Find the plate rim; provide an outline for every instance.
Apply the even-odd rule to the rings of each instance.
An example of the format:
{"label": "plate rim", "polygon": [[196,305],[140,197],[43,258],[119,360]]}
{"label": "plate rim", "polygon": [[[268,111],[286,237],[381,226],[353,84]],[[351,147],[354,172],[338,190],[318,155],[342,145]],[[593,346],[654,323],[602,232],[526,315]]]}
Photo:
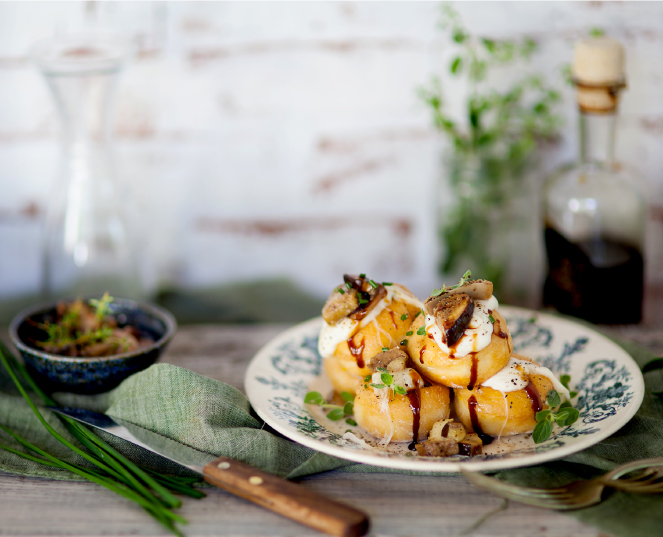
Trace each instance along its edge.
{"label": "plate rim", "polygon": [[345,460],[385,468],[422,472],[457,473],[463,471],[491,471],[531,466],[563,458],[597,444],[616,432],[632,419],[640,408],[645,395],[644,378],[639,366],[627,351],[596,329],[564,317],[548,313],[515,306],[500,305],[500,309],[505,313],[530,315],[558,322],[571,324],[595,335],[620,351],[631,364],[632,382],[634,395],[629,407],[607,428],[601,428],[596,432],[578,441],[543,452],[521,457],[483,460],[451,461],[416,458],[378,456],[367,450],[356,450],[328,444],[307,436],[292,428],[272,418],[265,408],[255,405],[255,396],[252,391],[257,387],[253,380],[255,376],[253,372],[260,366],[260,358],[292,338],[294,334],[307,330],[313,325],[322,323],[322,317],[316,317],[289,327],[260,348],[253,357],[247,368],[244,379],[244,388],[252,408],[265,423],[287,438],[312,449]]}

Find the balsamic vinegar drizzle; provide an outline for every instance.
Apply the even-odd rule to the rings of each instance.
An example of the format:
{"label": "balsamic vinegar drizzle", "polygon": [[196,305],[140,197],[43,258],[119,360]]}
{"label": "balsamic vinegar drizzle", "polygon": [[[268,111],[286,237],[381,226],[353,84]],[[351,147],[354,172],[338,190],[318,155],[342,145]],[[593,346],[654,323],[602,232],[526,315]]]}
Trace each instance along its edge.
{"label": "balsamic vinegar drizzle", "polygon": [[408,392],[407,395],[413,415],[413,442],[407,447],[411,450],[417,449],[413,446],[418,442],[420,423],[420,415],[421,405],[420,390],[418,387],[416,390]]}
{"label": "balsamic vinegar drizzle", "polygon": [[530,381],[528,385],[525,388],[526,393],[532,402],[532,408],[535,413],[542,411],[542,401],[539,393],[537,389],[534,384]]}
{"label": "balsamic vinegar drizzle", "polygon": [[468,409],[473,430],[481,439],[484,445],[489,445],[494,440],[493,437],[485,434],[482,429],[479,422],[476,409],[477,401],[475,395],[471,395],[468,401]]}
{"label": "balsamic vinegar drizzle", "polygon": [[476,353],[471,353],[471,359],[472,359],[469,383],[467,387],[468,390],[473,390],[477,380],[478,368],[478,361]]}
{"label": "balsamic vinegar drizzle", "polygon": [[424,360],[423,356],[426,349],[426,345],[423,345],[420,350],[419,352],[419,356],[421,364],[425,363],[424,362]]}
{"label": "balsamic vinegar drizzle", "polygon": [[360,345],[356,346],[354,342],[353,337],[350,337],[347,342],[349,349],[353,357],[355,358],[357,366],[360,368],[365,368],[365,363],[363,357],[365,339],[366,338],[362,337]]}

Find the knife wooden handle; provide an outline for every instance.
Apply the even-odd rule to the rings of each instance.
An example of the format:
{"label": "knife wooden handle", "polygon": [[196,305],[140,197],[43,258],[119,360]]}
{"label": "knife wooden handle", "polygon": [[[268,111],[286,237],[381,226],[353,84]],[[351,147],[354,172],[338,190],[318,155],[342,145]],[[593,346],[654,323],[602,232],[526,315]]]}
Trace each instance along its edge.
{"label": "knife wooden handle", "polygon": [[359,537],[368,533],[369,519],[365,513],[320,495],[299,485],[226,457],[220,457],[205,466],[203,470],[206,482],[267,508],[283,516],[327,534],[340,537]]}

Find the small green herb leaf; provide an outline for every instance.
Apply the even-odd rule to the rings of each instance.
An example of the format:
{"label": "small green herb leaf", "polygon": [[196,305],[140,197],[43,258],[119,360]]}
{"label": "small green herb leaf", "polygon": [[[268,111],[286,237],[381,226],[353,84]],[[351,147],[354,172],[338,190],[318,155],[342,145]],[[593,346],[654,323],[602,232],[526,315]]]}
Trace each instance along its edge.
{"label": "small green herb leaf", "polygon": [[370,382],[372,378],[372,375],[369,374],[364,377],[364,382]]}
{"label": "small green herb leaf", "polygon": [[402,321],[403,321],[407,320],[408,316],[408,314],[402,314],[404,315],[400,315],[402,316],[400,317]]}
{"label": "small green herb leaf", "polygon": [[408,341],[407,339],[403,339],[399,344],[402,346],[403,346],[407,345]]}
{"label": "small green herb leaf", "polygon": [[333,408],[328,412],[327,416],[330,420],[334,421],[338,421],[344,418],[345,414],[342,408],[336,407],[338,408]]}
{"label": "small green herb leaf", "polygon": [[382,352],[386,352],[390,349],[387,347],[383,347],[382,350]]}
{"label": "small green herb leaf", "polygon": [[541,443],[545,441],[549,438],[552,433],[553,426],[551,421],[544,419],[546,420],[539,421],[535,427],[533,432],[532,437],[535,443]]}
{"label": "small green herb leaf", "polygon": [[557,391],[555,390],[550,390],[550,392],[548,393],[546,402],[549,406],[550,408],[554,408],[558,407],[561,403],[561,399]]}
{"label": "small green herb leaf", "polygon": [[307,393],[303,401],[307,404],[313,404],[317,405],[323,402],[324,399],[320,393],[316,391],[312,391]]}
{"label": "small green herb leaf", "polygon": [[381,375],[381,379],[383,383],[387,386],[390,386],[393,382],[393,378],[391,374],[387,372],[388,373],[382,373]]}
{"label": "small green herb leaf", "polygon": [[417,331],[417,335],[422,336],[426,335],[426,327],[422,325]]}
{"label": "small green herb leaf", "polygon": [[457,74],[462,65],[462,59],[460,56],[455,58],[452,62],[450,66],[450,72],[453,74]]}
{"label": "small green herb leaf", "polygon": [[493,325],[495,322],[495,320],[491,313],[489,316],[490,323],[491,322]]}
{"label": "small green herb leaf", "polygon": [[378,285],[373,279],[369,280],[369,284],[375,289],[379,288],[378,287]]}
{"label": "small green herb leaf", "polygon": [[[352,418],[348,418],[344,421],[349,425],[353,426],[357,426],[357,422],[353,419]],[[348,432],[350,431],[345,431]]]}
{"label": "small green herb leaf", "polygon": [[346,402],[346,403],[343,407],[343,411],[344,415],[352,415],[354,411],[353,408],[353,403],[351,402]]}
{"label": "small green herb leaf", "polygon": [[415,333],[412,331],[408,331],[407,333],[406,331],[406,336],[411,336]]}
{"label": "small green herb leaf", "polygon": [[344,295],[345,293],[345,292],[342,288],[338,288],[337,290],[340,294]]}
{"label": "small green herb leaf", "polygon": [[351,402],[354,401],[354,396],[352,393],[345,391],[344,390],[341,394],[342,399],[347,402]]}
{"label": "small green herb leaf", "polygon": [[551,411],[549,410],[543,410],[539,412],[537,412],[535,417],[536,421],[540,421],[546,419],[551,413]]}
{"label": "small green herb leaf", "polygon": [[373,383],[369,384],[376,389],[382,389],[386,387],[384,384]]}
{"label": "small green herb leaf", "polygon": [[395,384],[391,387],[394,391],[395,392],[402,395],[406,395],[407,394],[407,390],[403,387],[399,385]]}
{"label": "small green herb leaf", "polygon": [[366,278],[366,274],[365,273],[361,273],[359,276],[359,278],[364,279]]}

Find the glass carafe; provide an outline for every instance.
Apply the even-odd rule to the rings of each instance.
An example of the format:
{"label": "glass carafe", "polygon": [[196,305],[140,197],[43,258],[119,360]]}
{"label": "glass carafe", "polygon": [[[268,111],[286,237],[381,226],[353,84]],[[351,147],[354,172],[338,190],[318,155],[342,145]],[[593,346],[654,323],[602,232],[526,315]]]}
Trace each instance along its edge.
{"label": "glass carafe", "polygon": [[117,78],[130,57],[131,50],[127,43],[113,38],[78,36],[52,39],[38,43],[31,50],[31,58],[44,75],[56,103],[62,126],[62,159],[59,175],[47,204],[43,251],[43,294],[50,298],[96,295],[109,291],[111,295],[132,298],[143,298],[145,294],[136,241],[136,231],[131,224],[130,200],[120,192],[117,184],[111,145],[112,106]]}

